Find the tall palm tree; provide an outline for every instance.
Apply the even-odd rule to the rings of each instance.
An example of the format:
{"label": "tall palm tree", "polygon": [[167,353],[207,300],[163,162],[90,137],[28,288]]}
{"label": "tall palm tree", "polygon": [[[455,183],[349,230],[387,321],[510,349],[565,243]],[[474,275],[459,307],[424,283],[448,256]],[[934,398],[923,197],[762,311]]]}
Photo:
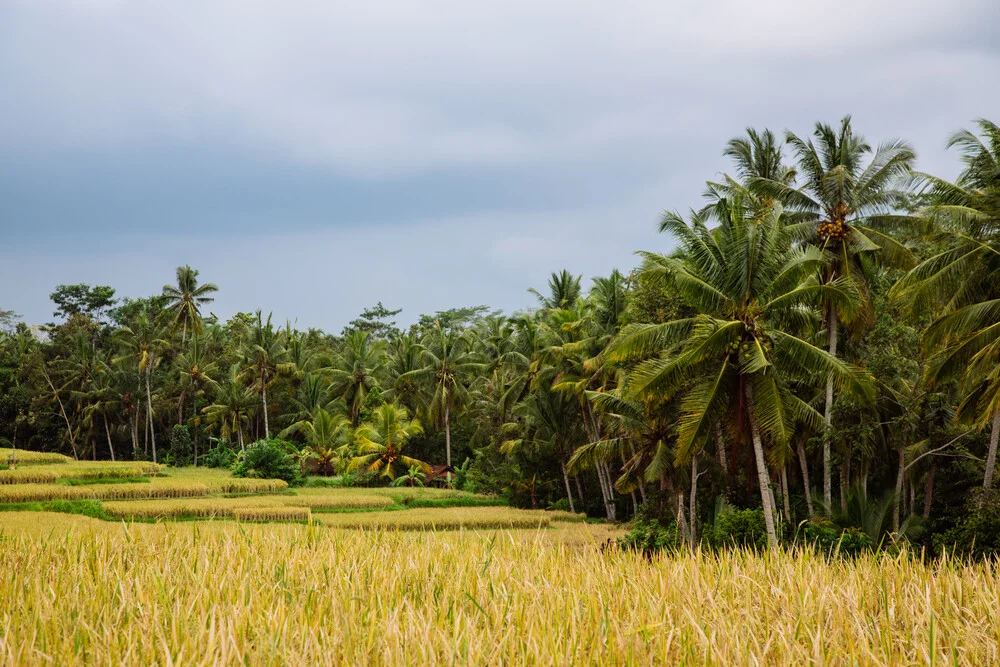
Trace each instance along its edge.
{"label": "tall palm tree", "polygon": [[286,351],[282,332],[272,325],[270,312],[266,321],[262,316],[262,311],[258,310],[256,314],[256,320],[249,329],[249,335],[245,343],[243,367],[239,378],[252,387],[256,393],[260,393],[264,424],[264,438],[270,437],[267,392],[267,388],[278,374],[291,370],[285,362]]}
{"label": "tall palm tree", "polygon": [[534,288],[527,290],[535,296],[543,309],[564,309],[572,307],[582,295],[580,282],[581,276],[573,276],[568,270],[564,269],[558,273],[552,273],[548,282],[550,293],[547,297]]}
{"label": "tall palm tree", "polygon": [[734,201],[728,216],[718,228],[708,229],[701,215],[694,215],[690,224],[674,213],[665,215],[660,230],[671,232],[684,250],[683,259],[645,252],[645,273],[665,276],[698,311],[697,317],[638,327],[624,334],[609,347],[609,358],[623,362],[657,352],[657,356],[639,364],[629,375],[629,392],[638,397],[682,395],[675,457],[680,461],[686,460],[713,435],[720,421],[730,424],[729,432],[750,433],[769,542],[776,545],[776,530],[765,444],[782,445],[790,440],[795,419],[817,423],[821,416],[788,389],[790,377],[805,381],[819,373],[832,376],[838,383],[866,386],[858,371],[801,338],[798,332],[808,318],[809,311],[821,298],[839,302],[852,297],[843,280],[824,282],[817,278],[826,261],[821,251],[813,247],[790,249],[792,235],[780,220],[781,206],[774,206],[766,216],[747,220],[745,207]]}
{"label": "tall palm tree", "polygon": [[242,371],[241,365],[237,363],[231,366],[222,381],[217,384],[213,402],[201,410],[208,423],[218,428],[219,436],[230,440],[235,433],[241,448],[245,450],[244,425],[248,424],[250,411],[256,400],[251,390],[244,386],[240,378]]}
{"label": "tall palm tree", "polygon": [[167,310],[174,314],[174,324],[181,323],[183,328],[182,337],[182,344],[186,344],[186,333],[190,325],[195,331],[200,333],[202,329],[200,316],[201,306],[214,302],[214,297],[207,296],[218,291],[218,287],[212,283],[198,284],[199,271],[187,265],[176,268],[176,285],[163,285],[162,294],[165,299]]}
{"label": "tall palm tree", "polygon": [[132,363],[145,382],[147,422],[152,448],[153,461],[157,462],[157,457],[152,404],[151,379],[152,370],[160,361],[160,354],[168,342],[162,337],[163,331],[156,319],[151,317],[148,312],[142,311],[137,316],[132,325],[123,327],[116,332],[124,355],[115,359],[115,363]]}
{"label": "tall palm tree", "polygon": [[329,370],[332,390],[344,401],[348,408],[352,424],[357,425],[360,418],[360,410],[369,391],[379,385],[378,377],[387,362],[383,342],[373,338],[368,331],[355,330],[347,334],[344,339],[344,348]]}
{"label": "tall palm tree", "polygon": [[348,418],[340,414],[331,414],[322,408],[318,408],[310,420],[302,424],[299,429],[306,440],[306,446],[303,451],[303,455],[314,463],[314,471],[319,474],[330,475],[335,473],[335,462],[337,458],[346,455],[353,438],[353,428]]}
{"label": "tall palm tree", "polygon": [[419,381],[430,389],[430,417],[445,427],[446,463],[451,467],[451,423],[454,409],[464,403],[468,396],[468,385],[475,374],[484,370],[486,365],[481,362],[468,337],[459,332],[444,328],[436,321],[421,345],[421,368],[407,373],[400,377]]}
{"label": "tall palm tree", "polygon": [[964,129],[949,138],[948,147],[958,147],[964,167],[955,184],[924,174],[917,176],[924,182],[931,203],[922,213],[942,228],[939,240],[945,248],[919,264],[894,287],[893,293],[912,302],[915,307],[933,306],[940,315],[923,336],[927,353],[942,347],[927,369],[931,383],[954,378],[962,381],[964,397],[956,414],[957,420],[991,428],[984,478],[984,489],[992,487],[1000,429],[1000,125],[980,119],[977,123],[982,137]]}
{"label": "tall palm tree", "polygon": [[181,383],[184,388],[178,401],[178,424],[183,423],[183,408],[185,395],[190,388],[192,395],[192,418],[195,422],[194,455],[194,465],[197,466],[198,458],[197,419],[199,412],[199,395],[207,387],[215,384],[215,376],[218,370],[216,363],[209,357],[199,334],[194,333],[186,351],[175,359],[174,366],[180,377]]}
{"label": "tall palm tree", "polygon": [[[837,130],[825,123],[816,123],[812,141],[787,131],[786,138],[796,156],[798,180],[794,183],[768,176],[754,176],[748,180],[749,188],[758,194],[778,200],[789,210],[795,212],[798,223],[789,229],[801,242],[824,251],[828,261],[819,273],[825,283],[847,280],[854,282],[858,298],[848,302],[827,301],[823,305],[823,318],[826,329],[828,352],[835,357],[838,352],[838,331],[841,324],[848,326],[866,321],[871,313],[867,292],[866,268],[871,262],[880,261],[901,268],[913,266],[913,257],[907,248],[889,235],[888,231],[912,226],[915,218],[897,213],[910,205],[910,195],[905,186],[916,155],[908,143],[895,139],[887,140],[875,149],[853,130],[850,116],[844,116]],[[831,375],[826,384],[824,413],[823,466],[824,503],[830,507],[832,494],[831,447],[830,434],[834,396],[834,379]]]}
{"label": "tall palm tree", "polygon": [[422,461],[406,456],[403,452],[408,441],[413,437],[423,432],[420,421],[409,419],[408,411],[387,402],[378,408],[372,422],[363,424],[354,432],[358,455],[351,460],[348,470],[363,469],[368,472],[379,472],[382,477],[392,480],[401,472],[416,467],[425,472],[429,471],[429,466]]}

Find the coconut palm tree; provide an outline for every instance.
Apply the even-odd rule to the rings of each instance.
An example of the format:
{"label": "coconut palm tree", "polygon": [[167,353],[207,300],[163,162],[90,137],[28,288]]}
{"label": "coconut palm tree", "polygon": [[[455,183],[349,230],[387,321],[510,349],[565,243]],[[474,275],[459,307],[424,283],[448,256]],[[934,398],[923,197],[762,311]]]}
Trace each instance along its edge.
{"label": "coconut palm tree", "polygon": [[978,120],[977,124],[982,137],[964,129],[951,137],[947,146],[959,148],[964,167],[955,184],[924,174],[918,176],[924,183],[931,203],[922,213],[941,229],[938,240],[945,249],[920,263],[894,287],[893,294],[911,302],[915,308],[930,306],[937,309],[940,317],[925,331],[924,346],[928,354],[938,349],[938,353],[926,369],[930,383],[961,379],[964,397],[956,414],[956,420],[991,428],[984,477],[984,488],[991,489],[1000,434],[1000,126],[986,120]]}
{"label": "coconut palm tree", "polygon": [[148,312],[142,310],[137,316],[131,326],[122,327],[117,333],[118,340],[123,352],[122,356],[115,359],[115,363],[132,363],[137,370],[140,376],[144,378],[147,408],[147,421],[152,449],[153,462],[157,462],[157,457],[152,404],[151,379],[153,368],[159,364],[161,351],[168,345],[167,341],[162,337],[164,332],[157,319],[150,316]]}
{"label": "coconut palm tree", "polygon": [[[174,366],[179,375],[183,389],[178,401],[178,424],[183,423],[183,409],[185,396],[189,389],[192,395],[192,418],[197,429],[197,417],[199,413],[199,393],[216,382],[215,377],[218,371],[216,363],[211,360],[198,333],[194,333],[186,351],[175,359]],[[194,466],[198,464],[198,441],[197,432],[194,441]]]}
{"label": "coconut palm tree", "polygon": [[240,378],[246,384],[250,386],[260,395],[264,422],[264,438],[269,437],[269,407],[266,389],[279,373],[288,372],[292,370],[285,362],[286,352],[282,332],[272,325],[270,312],[266,322],[262,317],[262,311],[258,310],[256,314],[256,321],[250,326],[243,354],[244,358]]}
{"label": "coconut palm tree", "polygon": [[789,441],[796,419],[815,424],[822,420],[817,412],[788,389],[789,378],[807,380],[819,373],[841,383],[868,390],[860,372],[799,337],[815,306],[823,299],[837,303],[855,297],[844,279],[823,282],[818,277],[827,260],[817,247],[791,248],[792,234],[781,222],[781,206],[775,206],[763,217],[748,220],[743,204],[733,201],[729,214],[719,227],[709,230],[702,215],[694,214],[689,223],[676,214],[666,214],[660,228],[673,234],[683,249],[682,259],[644,252],[646,274],[666,276],[699,313],[696,317],[633,328],[612,343],[607,354],[612,361],[625,361],[657,355],[638,364],[628,377],[628,391],[635,397],[682,395],[675,458],[685,462],[714,435],[718,424],[726,422],[730,433],[750,434],[770,545],[776,544],[775,518],[764,444],[783,445]]}
{"label": "coconut palm tree", "polygon": [[365,398],[371,389],[379,385],[378,377],[387,362],[383,342],[373,338],[368,331],[356,330],[348,333],[344,339],[344,349],[329,369],[332,391],[341,398],[348,407],[352,425],[357,425],[360,418],[360,411]]}
{"label": "coconut palm tree", "polygon": [[552,273],[548,282],[550,293],[548,297],[532,287],[528,291],[536,297],[541,307],[546,310],[571,308],[580,298],[582,294],[580,285],[581,277],[572,275],[568,270],[563,269],[560,273]]}
{"label": "coconut palm tree", "polygon": [[[828,260],[820,272],[823,282],[852,281],[857,298],[851,301],[825,301],[822,310],[829,354],[837,356],[839,327],[865,323],[870,317],[870,304],[867,294],[867,266],[876,261],[902,268],[913,266],[913,257],[905,246],[889,235],[888,231],[912,226],[916,218],[897,213],[910,205],[910,195],[905,186],[915,159],[915,153],[907,143],[892,138],[873,149],[862,136],[854,133],[850,116],[844,116],[837,130],[825,123],[816,123],[812,141],[787,131],[786,138],[796,156],[798,179],[794,182],[772,176],[755,175],[748,180],[749,189],[759,195],[780,201],[788,211],[795,212],[798,224],[788,227],[799,241],[823,251]],[[831,375],[826,384],[824,413],[823,472],[824,503],[830,507],[832,495],[831,444],[829,436],[834,399],[834,379]]]}
{"label": "coconut palm tree", "polygon": [[182,345],[186,343],[186,333],[189,327],[200,333],[202,329],[200,313],[202,306],[213,302],[215,297],[207,296],[218,291],[218,287],[212,283],[206,283],[199,285],[197,278],[200,272],[187,265],[176,268],[177,285],[163,285],[162,294],[166,302],[166,309],[174,315],[173,320],[175,325],[179,323],[182,325]]}
{"label": "coconut palm tree", "polygon": [[437,320],[421,344],[421,368],[404,374],[402,378],[416,380],[430,389],[430,417],[445,428],[446,464],[451,467],[451,430],[452,414],[456,407],[463,405],[468,397],[468,385],[474,376],[486,368],[473,348],[470,338],[456,331],[443,328]]}
{"label": "coconut palm tree", "polygon": [[401,472],[416,466],[426,473],[430,469],[426,463],[402,454],[409,439],[423,432],[420,421],[410,419],[405,409],[386,402],[375,413],[373,421],[361,425],[355,432],[355,439],[358,455],[351,460],[348,470],[362,469],[367,472],[379,472],[382,477],[392,480]]}
{"label": "coconut palm tree", "polygon": [[343,458],[347,453],[353,438],[353,428],[348,418],[341,414],[332,414],[319,407],[310,420],[302,424],[298,431],[305,437],[306,445],[302,452],[306,460],[312,461],[315,473],[332,476],[336,471],[336,461],[338,457]]}
{"label": "coconut palm tree", "polygon": [[250,411],[256,399],[252,391],[243,385],[241,379],[242,369],[239,363],[231,365],[223,380],[216,384],[214,402],[202,409],[208,423],[218,429],[220,437],[230,440],[235,433],[241,449],[245,450],[244,427],[249,421]]}

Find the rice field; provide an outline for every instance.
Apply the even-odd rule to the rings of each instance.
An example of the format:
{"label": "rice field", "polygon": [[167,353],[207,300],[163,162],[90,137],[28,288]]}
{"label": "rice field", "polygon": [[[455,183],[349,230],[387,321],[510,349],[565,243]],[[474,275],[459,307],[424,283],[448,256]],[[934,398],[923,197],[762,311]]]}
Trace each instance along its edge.
{"label": "rice field", "polygon": [[[997,664],[999,579],[996,564],[924,563],[918,558],[872,556],[853,561],[829,561],[808,552],[693,554],[645,558],[633,553],[599,548],[608,535],[606,526],[574,523],[548,529],[433,532],[338,530],[319,525],[210,523],[116,524],[78,517],[21,514],[0,536],[0,663],[9,664],[503,664]],[[565,530],[579,537],[572,543],[558,539]]]}
{"label": "rice field", "polygon": [[[27,482],[14,475],[0,486],[0,503],[87,500],[89,516],[47,511],[0,511],[0,664],[471,664],[994,664],[1000,661],[1000,578],[997,563],[925,562],[912,554],[830,561],[809,552],[689,554],[646,557],[607,546],[623,529],[568,513],[483,506],[496,500],[439,488],[289,488],[279,480],[235,480],[227,471],[169,468],[141,483],[106,483],[80,486]],[[75,476],[100,463],[25,464],[13,472],[77,468]]]}

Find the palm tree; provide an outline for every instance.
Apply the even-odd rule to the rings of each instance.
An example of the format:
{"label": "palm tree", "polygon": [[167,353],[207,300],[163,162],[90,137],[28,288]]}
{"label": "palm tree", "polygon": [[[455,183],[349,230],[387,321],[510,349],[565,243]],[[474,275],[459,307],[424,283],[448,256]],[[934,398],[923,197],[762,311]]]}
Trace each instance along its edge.
{"label": "palm tree", "polygon": [[256,314],[256,322],[250,327],[249,335],[244,352],[244,364],[241,372],[240,379],[251,386],[255,392],[260,394],[264,421],[264,438],[270,437],[269,425],[267,387],[279,373],[291,370],[283,363],[286,352],[282,333],[272,326],[270,312],[266,322],[262,317],[262,311],[258,310]]}
{"label": "palm tree", "polygon": [[310,421],[304,423],[299,430],[305,437],[307,444],[303,451],[305,458],[315,461],[315,471],[320,474],[329,475],[335,473],[335,461],[338,456],[343,457],[347,452],[353,436],[352,426],[350,422],[345,416],[338,414],[331,414],[322,408],[318,408]]}
{"label": "palm tree", "polygon": [[391,480],[395,479],[400,468],[407,470],[415,466],[425,472],[429,471],[429,466],[423,462],[403,454],[407,441],[411,438],[424,432],[418,420],[410,420],[406,409],[386,402],[378,409],[372,422],[363,424],[354,432],[358,455],[352,459],[348,469],[352,470],[363,469],[367,472],[380,472],[381,476]]}
{"label": "palm tree", "polygon": [[581,298],[580,276],[574,276],[567,270],[563,269],[560,273],[552,273],[548,282],[550,293],[547,297],[534,288],[528,289],[529,293],[535,295],[542,308],[548,310],[570,308]]}
{"label": "palm tree", "polygon": [[430,417],[445,427],[446,463],[451,467],[451,422],[453,410],[464,403],[468,396],[468,384],[477,372],[484,370],[486,366],[480,361],[467,336],[453,330],[444,329],[437,319],[421,346],[421,368],[406,373],[400,377],[418,381],[431,388]]}
{"label": "palm tree", "polygon": [[[760,195],[776,199],[796,215],[797,224],[789,229],[803,243],[823,250],[829,260],[819,273],[826,284],[847,279],[855,283],[856,299],[844,302],[825,301],[822,310],[830,356],[838,353],[838,328],[840,324],[851,325],[864,321],[871,311],[867,291],[866,265],[873,261],[881,261],[902,268],[912,267],[913,257],[907,248],[887,234],[887,230],[905,228],[914,222],[914,218],[896,213],[909,207],[910,197],[904,186],[915,159],[915,153],[907,143],[895,139],[886,141],[873,150],[863,137],[854,133],[850,116],[844,116],[837,131],[825,123],[817,123],[813,135],[815,143],[787,131],[786,138],[796,156],[801,185],[773,176],[752,176],[748,182],[749,189]],[[824,503],[830,507],[832,495],[831,445],[829,436],[834,399],[834,380],[832,376],[827,379],[824,410],[823,473]]]}
{"label": "palm tree", "polygon": [[216,391],[214,402],[202,409],[208,423],[218,427],[220,437],[231,439],[232,435],[236,434],[242,450],[245,450],[244,431],[244,424],[249,423],[249,412],[255,401],[252,391],[244,386],[240,379],[242,370],[240,364],[233,364],[224,379],[216,385]]}
{"label": "palm tree", "polygon": [[387,363],[382,341],[373,339],[368,331],[355,330],[347,334],[344,340],[344,350],[329,370],[332,389],[344,402],[348,407],[352,425],[357,425],[360,418],[360,411],[366,396],[372,388],[378,386],[378,375]]}
{"label": "palm tree", "polygon": [[189,323],[196,332],[202,332],[200,310],[202,306],[213,302],[215,298],[208,295],[218,291],[218,287],[212,283],[198,284],[197,278],[200,272],[187,265],[176,268],[177,285],[163,285],[162,294],[166,302],[167,310],[174,313],[174,324],[181,323],[183,328],[182,339],[182,344],[186,344],[186,334]]}
{"label": "palm tree", "polygon": [[[175,361],[175,367],[181,379],[181,383],[184,388],[178,401],[178,424],[183,423],[183,413],[184,397],[189,387],[192,391],[192,401],[193,405],[192,418],[197,421],[199,394],[207,386],[215,385],[214,377],[218,369],[214,361],[211,361],[206,353],[205,347],[198,332],[194,334],[186,352],[178,356]],[[198,438],[194,437],[194,465],[197,466],[198,458]]]}
{"label": "palm tree", "polygon": [[147,407],[147,421],[152,449],[153,462],[157,462],[157,457],[151,393],[151,371],[160,361],[160,352],[168,343],[161,337],[163,332],[158,323],[148,312],[141,311],[131,326],[126,326],[117,331],[117,335],[124,354],[115,359],[116,363],[133,363],[140,376],[144,378]]}
{"label": "palm tree", "polygon": [[1000,428],[1000,270],[1000,126],[986,120],[979,120],[977,124],[983,138],[965,129],[952,136],[947,146],[959,148],[965,167],[954,184],[925,174],[917,176],[925,183],[931,203],[922,213],[942,228],[939,240],[946,247],[910,271],[893,289],[894,295],[907,299],[916,307],[931,306],[938,308],[939,318],[925,331],[924,346],[927,353],[942,348],[926,369],[930,383],[956,378],[962,381],[964,397],[956,414],[956,420],[991,428],[984,478],[984,489],[992,486]]}
{"label": "palm tree", "polygon": [[817,424],[820,415],[790,391],[787,383],[792,377],[806,381],[819,373],[832,376],[837,382],[867,388],[858,371],[799,337],[798,331],[808,319],[810,309],[821,299],[837,302],[853,297],[843,279],[824,283],[817,278],[827,259],[814,247],[789,249],[793,237],[781,221],[781,206],[774,206],[764,218],[748,219],[743,204],[735,201],[720,227],[709,230],[702,215],[694,214],[690,224],[674,213],[665,215],[660,230],[671,232],[683,248],[683,259],[644,252],[646,274],[667,276],[699,315],[658,325],[638,326],[611,344],[607,355],[615,362],[657,355],[641,363],[629,374],[628,391],[636,397],[682,395],[675,456],[678,462],[687,461],[713,435],[720,421],[730,424],[729,432],[741,434],[750,432],[769,543],[776,545],[775,517],[764,444],[783,445],[790,440],[795,419]]}

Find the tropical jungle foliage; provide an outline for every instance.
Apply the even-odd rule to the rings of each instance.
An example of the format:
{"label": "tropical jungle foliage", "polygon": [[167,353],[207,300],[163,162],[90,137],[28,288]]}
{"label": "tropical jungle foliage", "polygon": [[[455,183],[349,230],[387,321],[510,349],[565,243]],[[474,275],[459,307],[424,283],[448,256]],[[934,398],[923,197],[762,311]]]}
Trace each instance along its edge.
{"label": "tropical jungle foliage", "polygon": [[33,329],[6,310],[0,323],[0,446],[21,450],[61,452],[80,459],[137,459],[229,467],[246,476],[273,469],[290,482],[303,474],[340,477],[344,483],[415,485],[441,483],[505,495],[514,505],[564,508],[618,521],[640,514],[631,543],[644,549],[700,544],[758,546],[796,540],[887,546],[908,540],[980,554],[994,552],[997,503],[993,489],[1000,427],[1000,127],[984,119],[948,140],[964,164],[955,182],[915,171],[915,151],[903,140],[865,141],[846,117],[837,125],[818,123],[809,135],[750,130],[724,147],[732,170],[706,187],[704,203],[687,213],[668,211],[661,220],[662,248],[640,251],[641,266],[585,281],[567,270],[554,272],[532,311],[503,314],[481,305],[422,315],[404,331],[395,322],[401,311],[377,303],[337,334],[278,324],[263,310],[221,320],[205,312],[219,288],[185,265],[157,296],[118,299],[112,286],[59,285],[52,294],[57,322]]}

